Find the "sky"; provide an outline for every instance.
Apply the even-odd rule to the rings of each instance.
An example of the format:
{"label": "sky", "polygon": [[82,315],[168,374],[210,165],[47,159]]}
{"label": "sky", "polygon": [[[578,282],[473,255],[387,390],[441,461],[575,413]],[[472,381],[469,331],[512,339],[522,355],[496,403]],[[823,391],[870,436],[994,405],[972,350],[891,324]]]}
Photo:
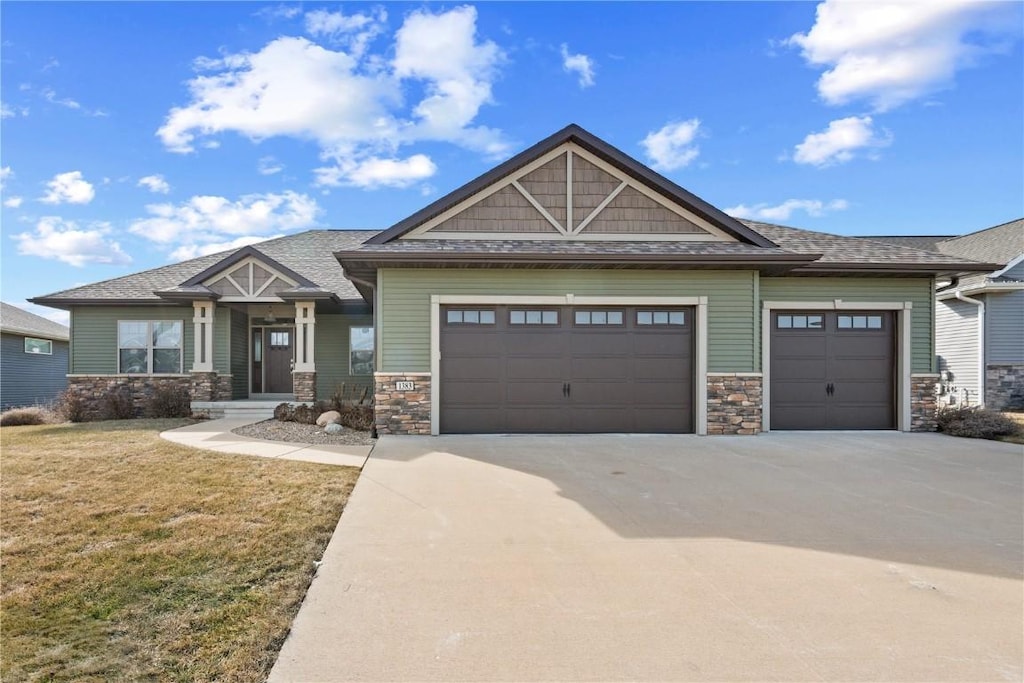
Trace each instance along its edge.
{"label": "sky", "polygon": [[586,129],[732,215],[844,235],[963,234],[1024,216],[1024,4],[1013,2],[826,2],[503,3],[4,2],[0,7],[0,298],[53,319],[66,322],[66,313],[25,303],[31,297],[313,228],[386,228],[571,122]]}

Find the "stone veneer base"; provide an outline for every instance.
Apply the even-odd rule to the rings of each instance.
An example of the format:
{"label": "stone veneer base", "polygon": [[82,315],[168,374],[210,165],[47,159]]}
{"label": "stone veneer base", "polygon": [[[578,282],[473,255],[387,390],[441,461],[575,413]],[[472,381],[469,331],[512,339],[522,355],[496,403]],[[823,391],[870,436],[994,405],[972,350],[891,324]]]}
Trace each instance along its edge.
{"label": "stone veneer base", "polygon": [[316,402],[316,372],[293,372],[293,389],[296,401],[303,402]]}
{"label": "stone veneer base", "polygon": [[1020,409],[1024,408],[1024,364],[989,364],[986,368],[985,403],[986,407],[997,410]]}
{"label": "stone veneer base", "polygon": [[[145,375],[73,375],[68,377],[68,392],[77,397],[83,402],[88,412],[97,414],[101,409],[104,398],[112,391],[122,388],[127,389],[132,399],[135,416],[141,416],[144,412],[147,400],[151,397],[155,387],[163,385],[171,385],[185,388],[191,395],[193,388],[193,379],[191,375],[150,376]],[[227,383],[230,388],[230,377],[227,377]]]}
{"label": "stone veneer base", "polygon": [[934,388],[939,379],[939,374],[913,374],[911,378],[910,388],[911,410],[911,432],[933,432],[937,430],[937,424],[936,417],[938,405],[938,399]]}
{"label": "stone veneer base", "polygon": [[707,435],[757,435],[762,429],[762,389],[763,377],[758,373],[708,373],[707,378]]}
{"label": "stone veneer base", "polygon": [[[375,377],[375,389],[374,400],[375,424],[378,435],[431,435],[431,395],[432,379],[430,375],[425,373],[396,373],[376,372]],[[397,390],[397,382],[413,382],[413,390]]]}

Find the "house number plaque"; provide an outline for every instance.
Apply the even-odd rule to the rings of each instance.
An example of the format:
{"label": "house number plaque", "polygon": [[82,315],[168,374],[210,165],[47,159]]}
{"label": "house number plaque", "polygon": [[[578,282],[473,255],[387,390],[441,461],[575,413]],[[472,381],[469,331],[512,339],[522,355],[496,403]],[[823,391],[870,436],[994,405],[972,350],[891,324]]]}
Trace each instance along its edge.
{"label": "house number plaque", "polygon": [[396,381],[396,390],[401,391],[410,391],[414,389],[414,382],[410,381]]}

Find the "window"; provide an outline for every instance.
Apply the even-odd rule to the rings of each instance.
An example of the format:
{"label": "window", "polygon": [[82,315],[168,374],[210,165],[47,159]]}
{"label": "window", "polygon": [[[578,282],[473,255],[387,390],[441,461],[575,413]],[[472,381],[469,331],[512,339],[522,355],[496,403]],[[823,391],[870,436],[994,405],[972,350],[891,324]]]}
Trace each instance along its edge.
{"label": "window", "polygon": [[349,336],[350,344],[350,375],[372,375],[374,371],[374,327],[351,327]]}
{"label": "window", "polygon": [[622,311],[614,310],[577,310],[574,315],[575,325],[623,325],[624,321],[624,315]]}
{"label": "window", "polygon": [[883,315],[839,315],[837,321],[837,325],[839,329],[882,329],[883,325]]}
{"label": "window", "polygon": [[557,310],[511,310],[509,319],[511,325],[559,325],[559,316]]}
{"label": "window", "polygon": [[465,309],[448,309],[446,319],[448,324],[495,324],[495,310],[487,309],[480,310],[476,309],[469,310]]}
{"label": "window", "polygon": [[803,315],[781,314],[777,316],[776,329],[823,329],[823,315],[817,314]]}
{"label": "window", "polygon": [[279,347],[277,348],[288,347],[290,344],[290,331],[284,330],[286,331],[270,331],[269,335],[270,337],[269,342],[270,348]]}
{"label": "window", "polygon": [[637,325],[685,325],[686,316],[684,311],[677,311],[650,310],[646,311],[637,311]]}
{"label": "window", "polygon": [[183,323],[179,321],[119,321],[118,326],[118,372],[126,374],[176,374],[182,371],[182,336]]}
{"label": "window", "polygon": [[52,355],[52,341],[50,340],[31,338],[26,337],[24,340],[24,352],[29,354]]}

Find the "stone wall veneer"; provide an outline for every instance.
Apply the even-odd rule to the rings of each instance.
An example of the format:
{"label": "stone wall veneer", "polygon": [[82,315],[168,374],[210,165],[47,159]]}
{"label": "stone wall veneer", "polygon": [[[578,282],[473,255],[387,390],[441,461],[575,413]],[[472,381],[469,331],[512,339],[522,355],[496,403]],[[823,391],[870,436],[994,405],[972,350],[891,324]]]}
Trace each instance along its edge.
{"label": "stone wall veneer", "polygon": [[[431,434],[431,390],[432,380],[429,374],[392,373],[378,372],[375,376],[375,387],[374,404],[376,429],[378,434],[427,435]],[[395,387],[397,382],[412,382],[414,387],[411,391],[399,390]]]}
{"label": "stone wall veneer", "polygon": [[144,411],[146,402],[152,394],[155,387],[165,385],[180,386],[191,392],[192,388],[192,377],[187,375],[158,376],[138,375],[77,375],[68,377],[68,392],[82,400],[88,413],[98,414],[101,410],[104,398],[111,392],[120,388],[127,389],[131,396],[135,415],[140,417]]}
{"label": "stone wall veneer", "polygon": [[205,401],[228,400],[232,398],[231,375],[222,376],[215,372],[192,372],[191,377],[191,396],[193,401]]}
{"label": "stone wall veneer", "polygon": [[708,373],[707,380],[707,435],[757,435],[762,429],[762,378],[761,374],[743,373]]}
{"label": "stone wall veneer", "polygon": [[293,379],[293,389],[295,396],[295,400],[301,402],[312,402],[316,401],[316,372],[299,372],[297,371],[292,373]]}
{"label": "stone wall veneer", "polygon": [[986,407],[997,410],[1020,409],[1024,408],[1024,364],[989,364],[986,369],[985,403]]}
{"label": "stone wall veneer", "polygon": [[911,432],[934,432],[937,428],[936,416],[938,405],[938,399],[935,389],[936,384],[939,380],[939,374],[916,374],[911,376],[910,389],[911,411]]}

